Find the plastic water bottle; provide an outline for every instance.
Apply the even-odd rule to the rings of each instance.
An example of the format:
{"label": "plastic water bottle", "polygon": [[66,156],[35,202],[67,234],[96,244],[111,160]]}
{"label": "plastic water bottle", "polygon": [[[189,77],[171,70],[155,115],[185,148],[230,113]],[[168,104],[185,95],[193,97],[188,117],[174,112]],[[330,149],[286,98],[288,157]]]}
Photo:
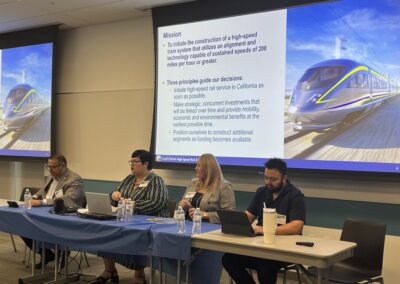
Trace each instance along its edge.
{"label": "plastic water bottle", "polygon": [[120,221],[124,221],[125,219],[125,202],[124,198],[121,197],[118,203],[117,214],[117,220]]}
{"label": "plastic water bottle", "polygon": [[185,224],[185,213],[182,207],[183,206],[178,206],[177,217],[177,233],[185,233],[186,229]]}
{"label": "plastic water bottle", "polygon": [[201,213],[200,208],[196,208],[193,217],[192,234],[192,235],[201,234],[201,227],[202,217]]}
{"label": "plastic water bottle", "polygon": [[134,201],[131,200],[131,198],[128,198],[125,203],[126,203],[125,206],[126,207],[125,210],[125,220],[126,222],[130,222],[132,221],[133,211],[133,207]]}
{"label": "plastic water bottle", "polygon": [[31,209],[32,203],[32,196],[29,189],[27,188],[24,195],[24,204],[26,209]]}

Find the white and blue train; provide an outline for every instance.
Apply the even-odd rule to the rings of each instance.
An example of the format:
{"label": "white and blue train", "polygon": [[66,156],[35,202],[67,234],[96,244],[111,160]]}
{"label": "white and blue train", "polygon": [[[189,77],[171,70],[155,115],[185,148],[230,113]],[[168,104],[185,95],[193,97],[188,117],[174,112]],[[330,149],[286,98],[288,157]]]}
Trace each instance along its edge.
{"label": "white and blue train", "polygon": [[41,94],[37,90],[31,86],[27,84],[19,84],[10,90],[3,104],[3,121],[5,130],[17,130],[24,126],[27,122],[41,115],[44,111],[50,107],[50,102]]}
{"label": "white and blue train", "polygon": [[334,59],[318,63],[308,68],[299,80],[292,93],[288,107],[288,115],[290,119],[294,124],[294,130],[300,131],[305,130],[322,130],[333,127],[352,119],[383,104],[387,100],[399,94],[399,87],[397,83],[368,66],[352,60],[344,59]]}

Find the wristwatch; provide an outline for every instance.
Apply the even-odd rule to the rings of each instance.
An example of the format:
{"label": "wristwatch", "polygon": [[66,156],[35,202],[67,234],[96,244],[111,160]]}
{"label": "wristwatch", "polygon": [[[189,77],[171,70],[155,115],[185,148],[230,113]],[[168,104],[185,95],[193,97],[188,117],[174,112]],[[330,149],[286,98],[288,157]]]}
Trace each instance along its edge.
{"label": "wristwatch", "polygon": [[209,219],[209,215],[208,212],[203,212],[203,214],[202,218],[205,219]]}

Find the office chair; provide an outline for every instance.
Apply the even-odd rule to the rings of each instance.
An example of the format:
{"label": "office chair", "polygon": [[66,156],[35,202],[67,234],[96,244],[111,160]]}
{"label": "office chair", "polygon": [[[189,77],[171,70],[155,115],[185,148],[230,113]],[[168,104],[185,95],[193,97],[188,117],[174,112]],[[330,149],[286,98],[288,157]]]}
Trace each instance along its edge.
{"label": "office chair", "polygon": [[174,213],[176,208],[177,201],[176,200],[168,199],[168,207],[170,215],[170,218],[173,218],[174,217]]}
{"label": "office chair", "polygon": [[301,284],[302,284],[301,275],[301,270],[298,264],[290,264],[286,266],[279,271],[283,273],[283,284],[286,284],[287,274],[288,271],[295,270],[297,278],[298,283]]}
{"label": "office chair", "polygon": [[90,267],[90,264],[88,260],[86,252],[80,251],[72,251],[74,252],[70,252],[70,254],[68,257],[68,263],[70,263],[74,262],[78,265],[79,269],[81,269],[83,261],[85,261],[87,267]]}
{"label": "office chair", "polygon": [[[322,273],[322,276],[332,282],[339,283],[373,283],[375,282],[384,283],[382,272],[383,259],[386,230],[386,224],[372,222],[353,219],[346,219],[342,231],[341,240],[358,243],[353,256],[334,265]],[[313,267],[308,268],[308,273],[315,276],[317,275],[317,270]]]}

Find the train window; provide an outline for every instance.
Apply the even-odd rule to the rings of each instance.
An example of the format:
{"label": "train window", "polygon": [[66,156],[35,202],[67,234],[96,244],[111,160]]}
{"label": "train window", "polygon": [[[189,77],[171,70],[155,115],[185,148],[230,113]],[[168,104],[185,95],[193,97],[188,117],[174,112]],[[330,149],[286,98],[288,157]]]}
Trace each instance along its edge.
{"label": "train window", "polygon": [[334,67],[325,68],[321,68],[320,71],[320,81],[325,81],[334,79],[338,77],[343,69],[344,68],[342,68],[338,66],[334,66]]}
{"label": "train window", "polygon": [[349,83],[348,82],[347,88],[368,88],[369,84],[368,83],[368,78],[367,74],[361,73],[359,73],[353,77]]}
{"label": "train window", "polygon": [[318,70],[319,69],[313,68],[307,70],[306,71],[303,76],[299,79],[299,82],[309,82],[314,81],[316,76],[317,76]]}
{"label": "train window", "polygon": [[13,101],[15,102],[16,101],[18,102],[23,99],[26,93],[26,89],[22,88],[17,88],[11,91],[10,90],[9,98]]}
{"label": "train window", "polygon": [[344,66],[331,66],[327,67],[323,67],[308,69],[303,76],[299,80],[298,88],[304,90],[311,90],[323,87],[339,77],[344,69]]}
{"label": "train window", "polygon": [[374,76],[374,81],[373,88],[375,89],[379,89],[383,88],[381,86],[381,80],[375,77]]}
{"label": "train window", "polygon": [[388,89],[388,82],[384,80],[374,77],[372,79],[372,85],[373,89]]}

